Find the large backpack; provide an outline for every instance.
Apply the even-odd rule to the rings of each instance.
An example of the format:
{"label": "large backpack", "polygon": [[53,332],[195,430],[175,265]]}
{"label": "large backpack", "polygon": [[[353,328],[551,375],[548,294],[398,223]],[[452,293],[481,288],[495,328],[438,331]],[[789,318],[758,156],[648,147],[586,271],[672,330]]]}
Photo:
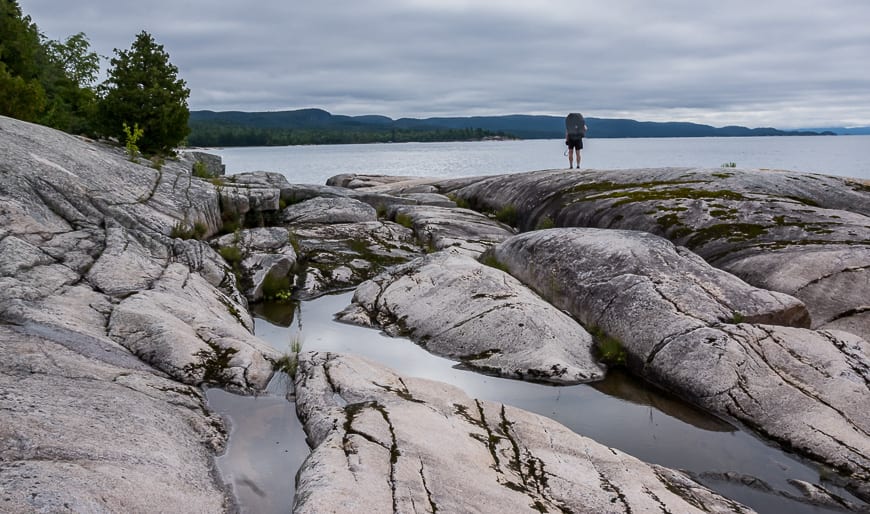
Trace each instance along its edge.
{"label": "large backpack", "polygon": [[583,118],[582,114],[576,113],[570,113],[566,118],[566,131],[568,136],[579,137],[585,137],[586,131],[585,119]]}

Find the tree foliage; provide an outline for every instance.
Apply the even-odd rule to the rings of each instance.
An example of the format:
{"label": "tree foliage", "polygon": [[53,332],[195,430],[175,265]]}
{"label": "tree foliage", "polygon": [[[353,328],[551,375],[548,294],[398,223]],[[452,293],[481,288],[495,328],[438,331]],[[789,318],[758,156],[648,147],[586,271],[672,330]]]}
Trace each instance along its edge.
{"label": "tree foliage", "polygon": [[409,142],[474,141],[489,138],[513,138],[501,132],[494,132],[476,128],[453,129],[443,128],[408,129],[386,128],[320,128],[290,129],[254,127],[208,122],[191,122],[191,131],[187,142],[192,146],[275,146],[298,145]]}
{"label": "tree foliage", "polygon": [[45,92],[39,80],[40,71],[39,60],[42,49],[37,28],[28,15],[24,17],[16,0],[0,0],[0,89],[3,93],[0,97],[0,114],[35,122],[45,106]]}
{"label": "tree foliage", "polygon": [[92,85],[99,71],[99,56],[90,50],[88,39],[82,32],[70,37],[64,42],[51,41],[42,36],[30,17],[23,14],[16,0],[0,0],[0,92],[0,114],[40,123],[69,132],[91,134],[96,98]]}
{"label": "tree foliage", "polygon": [[116,57],[112,58],[107,80],[97,88],[101,96],[99,104],[99,119],[104,135],[117,137],[123,145],[127,141],[123,128],[125,123],[130,126],[137,124],[144,132],[137,144],[144,153],[168,153],[182,142],[189,132],[188,123],[189,111],[187,102],[190,92],[184,81],[178,78],[178,69],[170,63],[169,58],[162,45],[157,44],[149,33],[143,31],[138,34],[129,50],[115,50]]}

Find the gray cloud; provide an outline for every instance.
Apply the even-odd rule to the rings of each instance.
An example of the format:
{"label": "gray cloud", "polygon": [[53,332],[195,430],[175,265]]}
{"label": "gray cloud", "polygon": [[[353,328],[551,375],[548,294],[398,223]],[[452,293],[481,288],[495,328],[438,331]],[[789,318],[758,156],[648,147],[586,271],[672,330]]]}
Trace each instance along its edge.
{"label": "gray cloud", "polygon": [[58,40],[82,30],[99,53],[111,56],[113,48],[127,49],[140,29],[149,31],[164,46],[191,90],[191,109],[234,110],[278,110],[318,106],[339,114],[384,114],[392,117],[528,113],[555,114],[578,110],[592,116],[768,126],[870,125],[870,30],[870,3],[863,0],[833,0],[822,4],[808,0],[738,0],[719,4],[682,0],[541,1],[445,0],[378,0],[301,2],[268,0],[253,3],[192,0],[153,0],[148,2],[21,0],[21,5],[48,37]]}

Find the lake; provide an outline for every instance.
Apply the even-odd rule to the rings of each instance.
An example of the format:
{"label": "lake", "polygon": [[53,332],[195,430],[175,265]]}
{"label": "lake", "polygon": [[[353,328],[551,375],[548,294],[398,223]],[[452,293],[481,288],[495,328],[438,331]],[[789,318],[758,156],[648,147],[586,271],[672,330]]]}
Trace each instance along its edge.
{"label": "lake", "polygon": [[[835,474],[762,441],[752,434],[706,414],[625,374],[615,373],[599,384],[560,387],[547,386],[487,376],[456,368],[455,363],[428,353],[407,339],[386,337],[376,330],[337,323],[332,316],[351,302],[349,292],[296,304],[272,305],[272,311],[258,311],[256,335],[285,352],[296,337],[303,339],[304,350],[349,352],[366,356],[409,375],[435,379],[457,385],[471,396],[514,405],[555,419],[575,431],[643,459],[687,471],[709,487],[764,512],[821,513],[830,510],[794,500],[797,492],[789,479],[823,485],[850,501],[856,500],[836,484]],[[561,140],[534,140],[448,143],[419,143],[208,149],[224,158],[228,174],[260,170],[281,172],[293,183],[323,184],[331,176],[342,173],[406,175],[447,178],[566,168],[565,146]],[[586,139],[583,157],[583,168],[617,169],[678,166],[716,168],[731,162],[744,169],[785,169],[870,179],[870,136],[804,137],[617,139]],[[213,388],[207,394],[209,405],[230,420],[231,434],[227,452],[216,460],[219,468],[239,499],[241,512],[288,512],[292,505],[295,474],[309,450],[293,404],[285,400],[280,375],[266,393],[256,398],[239,397]]]}
{"label": "lake", "polygon": [[[567,168],[566,148],[562,140],[526,140],[522,141],[505,141],[308,146],[219,148],[206,150],[222,156],[228,174],[260,170],[281,172],[293,183],[323,184],[327,178],[340,173],[404,175],[448,178]],[[870,180],[870,136],[783,136],[779,137],[585,139],[581,168],[600,169],[619,169],[653,167],[692,167],[717,168],[726,163],[735,163],[739,169],[784,169],[859,178]]]}

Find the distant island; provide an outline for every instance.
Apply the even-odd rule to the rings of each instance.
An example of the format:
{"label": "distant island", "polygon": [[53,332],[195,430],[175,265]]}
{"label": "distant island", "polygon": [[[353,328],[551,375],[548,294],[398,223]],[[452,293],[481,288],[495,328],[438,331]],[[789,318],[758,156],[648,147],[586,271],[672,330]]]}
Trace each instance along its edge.
{"label": "distant island", "polygon": [[[335,115],[321,109],[302,109],[289,111],[259,112],[226,111],[220,112],[203,110],[190,112],[188,144],[192,146],[275,146],[309,144],[332,144],[392,142],[474,141],[492,139],[554,139],[564,137],[564,116],[528,115],[482,116],[469,117],[401,118],[396,120],[380,115],[355,116]],[[835,130],[781,130],[774,128],[750,128],[739,126],[714,127],[709,125],[684,122],[651,122],[628,119],[611,119],[586,117],[590,138],[711,137],[837,135]]]}

